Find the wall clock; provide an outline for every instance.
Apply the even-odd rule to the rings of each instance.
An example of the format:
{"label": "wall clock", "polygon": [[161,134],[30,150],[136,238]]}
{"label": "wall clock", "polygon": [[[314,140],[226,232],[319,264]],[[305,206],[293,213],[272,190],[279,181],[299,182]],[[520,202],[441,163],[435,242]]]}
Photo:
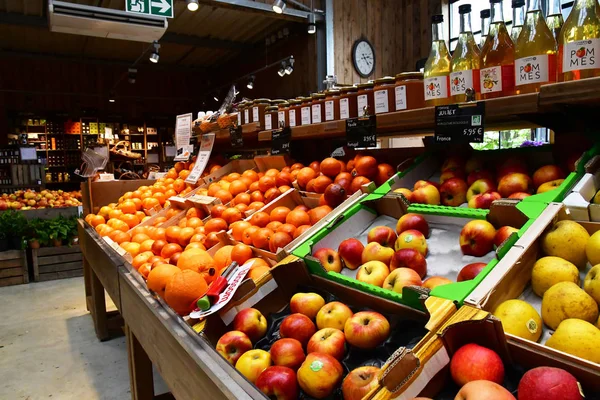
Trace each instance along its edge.
{"label": "wall clock", "polygon": [[356,71],[361,77],[366,78],[372,75],[374,71],[375,65],[375,51],[373,47],[369,41],[365,38],[361,38],[356,41],[353,46],[352,51],[352,60],[354,67]]}

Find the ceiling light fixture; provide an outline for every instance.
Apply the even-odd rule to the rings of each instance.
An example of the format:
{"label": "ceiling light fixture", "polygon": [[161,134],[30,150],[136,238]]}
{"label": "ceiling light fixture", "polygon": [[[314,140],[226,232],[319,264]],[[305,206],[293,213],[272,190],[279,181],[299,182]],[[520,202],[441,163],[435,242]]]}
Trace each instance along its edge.
{"label": "ceiling light fixture", "polygon": [[153,44],[153,49],[152,53],[149,58],[149,60],[153,63],[158,63],[159,59],[159,54],[160,44],[156,41],[154,41]]}
{"label": "ceiling light fixture", "polygon": [[116,100],[116,95],[114,91],[110,91],[109,94],[109,98],[108,100],[110,103],[114,103]]}
{"label": "ceiling light fixture", "polygon": [[285,9],[286,5],[286,4],[285,0],[275,0],[272,7],[273,11],[278,14],[282,14]]}
{"label": "ceiling light fixture", "polygon": [[285,61],[283,61],[282,60],[280,69],[278,70],[278,74],[280,77],[284,77],[286,74],[286,69],[287,65]]}
{"label": "ceiling light fixture", "polygon": [[315,13],[310,13],[308,16],[308,27],[307,32],[310,34],[315,34],[316,32],[316,17]]}
{"label": "ceiling light fixture", "polygon": [[130,84],[134,84],[136,82],[137,70],[138,69],[133,68],[129,68],[128,71],[128,81]]}
{"label": "ceiling light fixture", "polygon": [[199,9],[199,5],[198,0],[187,0],[187,9],[190,11],[194,12],[198,10]]}
{"label": "ceiling light fixture", "polygon": [[247,84],[247,88],[251,90],[252,90],[254,85],[255,77],[253,74],[252,76],[250,76]]}
{"label": "ceiling light fixture", "polygon": [[218,94],[214,93],[216,94],[213,96],[214,101],[217,102],[219,101]]}
{"label": "ceiling light fixture", "polygon": [[285,73],[290,76],[293,71],[294,67],[293,68],[294,62],[294,58],[290,56],[287,67],[285,69]]}

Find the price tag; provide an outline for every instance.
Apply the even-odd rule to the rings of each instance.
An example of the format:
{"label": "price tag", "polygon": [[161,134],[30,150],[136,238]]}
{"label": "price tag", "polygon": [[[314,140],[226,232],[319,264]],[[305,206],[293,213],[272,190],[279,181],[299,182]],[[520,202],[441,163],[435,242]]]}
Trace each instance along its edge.
{"label": "price tag", "polygon": [[279,130],[272,131],[271,155],[277,155],[285,153],[290,153],[290,145],[292,134],[291,130],[288,126],[284,128]]}
{"label": "price tag", "polygon": [[436,106],[435,113],[436,117],[435,134],[435,143],[482,143],[484,135],[485,102],[478,102],[458,105]]}
{"label": "price tag", "polygon": [[214,143],[215,137],[214,133],[202,135],[199,153],[194,167],[192,171],[184,182],[192,184],[196,184],[203,172],[206,167],[210,157]]}
{"label": "price tag", "polygon": [[229,130],[230,134],[230,136],[231,146],[234,148],[239,147],[243,147],[243,144],[242,127],[238,125],[239,126],[230,126]]}
{"label": "price tag", "polygon": [[377,146],[376,121],[375,115],[362,118],[351,118],[346,120],[346,139],[347,147],[352,148],[368,148]]}

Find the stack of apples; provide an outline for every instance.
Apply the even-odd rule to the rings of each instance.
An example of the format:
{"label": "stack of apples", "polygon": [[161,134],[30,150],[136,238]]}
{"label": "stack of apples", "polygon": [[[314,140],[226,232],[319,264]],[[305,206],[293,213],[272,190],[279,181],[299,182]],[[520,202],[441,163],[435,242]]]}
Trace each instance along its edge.
{"label": "stack of apples", "polygon": [[307,167],[300,169],[295,177],[298,187],[302,190],[321,194],[320,203],[334,208],[340,204],[350,195],[360,190],[363,185],[374,181],[378,187],[395,174],[395,170],[391,165],[383,163],[379,164],[373,156],[359,154],[346,163],[334,158],[326,158],[320,162],[314,161]]}
{"label": "stack of apples", "polygon": [[459,157],[449,157],[442,165],[439,183],[425,180],[420,180],[416,182],[412,189],[404,188],[396,189],[395,192],[403,194],[411,203],[452,206],[457,207],[467,203],[469,208],[489,209],[493,201],[503,198],[516,199],[522,199],[529,196],[533,193],[543,193],[556,188],[561,185],[565,177],[564,171],[557,165],[546,165],[539,168],[530,176],[528,166],[523,160],[516,158],[510,158],[501,163],[495,170],[486,167],[481,157],[474,157],[466,161]]}
{"label": "stack of apples", "polygon": [[365,350],[375,349],[388,339],[390,332],[390,324],[384,316],[374,311],[362,311],[355,313],[346,305],[337,301],[326,303],[323,297],[316,293],[296,293],[290,301],[291,314],[282,320],[277,334],[279,338],[266,349],[252,349],[267,333],[267,320],[258,310],[250,308],[239,311],[233,322],[233,330],[222,336],[216,346],[217,351],[251,382],[268,396],[285,400],[299,399],[299,388],[312,398],[323,399],[331,395],[340,385],[344,400],[360,400],[378,384],[377,377],[380,368],[372,366],[362,366],[353,370],[343,379],[344,369],[341,363],[351,346]]}
{"label": "stack of apples", "polygon": [[[368,233],[366,246],[357,238],[350,238],[341,242],[337,250],[329,248],[321,248],[314,252],[313,257],[317,258],[326,271],[340,273],[344,267],[357,270],[356,280],[399,293],[407,286],[422,286],[430,289],[453,282],[449,278],[438,276],[432,276],[423,281],[427,274],[427,262],[428,248],[427,239],[430,234],[430,228],[427,221],[421,214],[407,213],[397,220],[396,230],[386,226],[374,226]],[[463,254],[481,258],[503,243],[513,233],[519,231],[513,227],[506,226],[496,230],[492,224],[484,220],[472,220],[465,225],[460,233],[459,242]],[[485,267],[487,263],[479,262],[469,264],[463,267],[457,277],[457,282],[474,279]]]}
{"label": "stack of apples", "polygon": [[2,193],[0,197],[0,211],[11,209],[14,210],[26,210],[33,209],[54,208],[71,207],[81,205],[81,191],[76,191],[66,192],[62,190],[44,190],[37,192],[34,190],[18,190],[10,194],[6,193]]}

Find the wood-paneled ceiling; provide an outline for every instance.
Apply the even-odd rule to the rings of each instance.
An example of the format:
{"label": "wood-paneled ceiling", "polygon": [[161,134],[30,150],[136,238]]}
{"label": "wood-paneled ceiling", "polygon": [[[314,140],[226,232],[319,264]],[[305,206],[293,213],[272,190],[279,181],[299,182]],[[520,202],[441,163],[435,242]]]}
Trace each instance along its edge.
{"label": "wood-paneled ceiling", "polygon": [[[286,30],[290,32],[297,31],[303,26],[303,22],[283,18],[274,13],[258,13],[239,8],[222,8],[218,4],[203,0],[198,11],[190,13],[184,0],[175,0],[175,18],[169,20],[168,30],[161,40],[160,65],[174,65],[197,68],[215,68],[240,55],[254,51],[264,51],[266,39]],[[0,51],[95,60],[114,62],[130,63],[137,59],[149,46],[145,43],[50,32],[47,25],[47,0],[0,0]],[[65,0],[74,3],[123,10],[125,5],[125,0]],[[262,3],[269,3],[273,0],[256,0]],[[147,57],[143,57],[141,63],[147,63]],[[310,0],[302,0],[306,5],[310,4]]]}

